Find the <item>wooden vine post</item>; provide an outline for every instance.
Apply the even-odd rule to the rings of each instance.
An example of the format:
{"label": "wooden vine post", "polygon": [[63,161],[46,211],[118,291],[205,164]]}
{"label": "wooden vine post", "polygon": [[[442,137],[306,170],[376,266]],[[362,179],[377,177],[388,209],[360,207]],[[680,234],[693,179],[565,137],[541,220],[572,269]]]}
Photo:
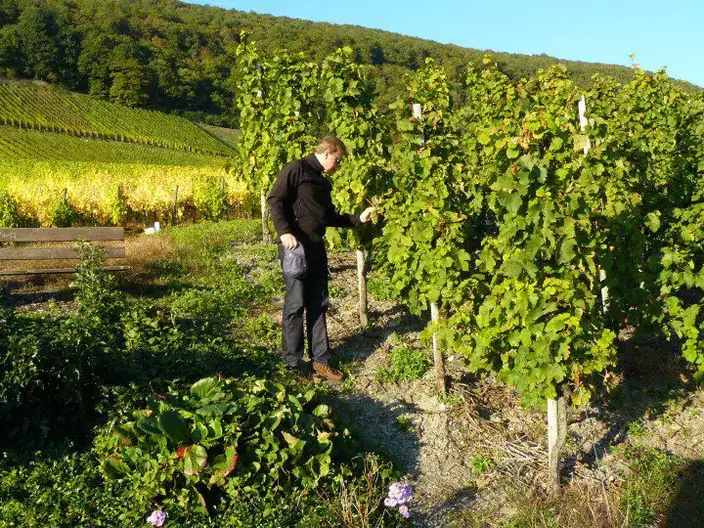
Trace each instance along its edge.
{"label": "wooden vine post", "polygon": [[[438,391],[442,394],[446,394],[445,370],[443,354],[438,345],[437,331],[432,334],[433,357],[435,373],[436,385]],[[438,309],[436,303],[430,303],[431,315],[431,320],[434,325],[440,320]]]}
{"label": "wooden vine post", "polygon": [[356,252],[358,291],[358,306],[360,325],[363,328],[368,325],[368,300],[367,296],[366,267],[366,253],[364,249],[358,248],[357,247]]}
{"label": "wooden vine post", "polygon": [[172,224],[176,226],[178,215],[178,193],[179,187],[177,184],[175,187],[173,204],[172,213]]}
{"label": "wooden vine post", "polygon": [[[580,129],[583,133],[588,123],[588,119],[586,117],[586,101],[583,94],[578,103],[579,121]],[[601,292],[602,308],[603,313],[606,313],[608,309],[608,286],[603,286],[600,291]],[[606,271],[599,265],[599,283],[604,284],[606,280]],[[583,150],[584,154],[587,154],[591,147],[591,142],[587,137]]]}
{"label": "wooden vine post", "polygon": [[[324,61],[321,74],[324,98],[326,105],[328,129],[343,141],[347,147],[346,161],[331,177],[333,181],[333,201],[342,213],[360,212],[374,201],[384,163],[386,137],[375,106],[375,85],[368,77],[363,67],[354,62],[354,52],[349,46],[337,50]],[[369,241],[358,233],[349,232],[341,237],[355,249],[357,268],[359,322],[362,329],[368,325],[367,271],[370,248]],[[329,242],[338,243],[339,237],[334,233],[330,233]]]}
{"label": "wooden vine post", "polygon": [[[556,399],[547,399],[547,429],[548,451],[548,490],[551,495],[556,495],[560,493],[561,452],[565,442],[567,433],[566,401],[563,393]],[[583,95],[578,103],[580,129],[583,133],[588,123],[586,116],[586,102]],[[603,312],[606,311],[607,288],[601,288]],[[582,150],[586,156],[591,145],[588,138]],[[605,279],[605,271],[599,267],[599,277],[602,283]]]}
{"label": "wooden vine post", "polygon": [[268,214],[267,206],[265,190],[261,189],[260,194],[261,225],[262,229],[263,237],[263,243],[268,244],[272,242],[268,227]]}
{"label": "wooden vine post", "polygon": [[548,444],[548,489],[550,494],[554,496],[560,493],[560,489],[561,458],[560,455],[566,439],[567,428],[566,411],[566,403],[565,396],[561,395],[557,400],[553,399],[547,399]]}

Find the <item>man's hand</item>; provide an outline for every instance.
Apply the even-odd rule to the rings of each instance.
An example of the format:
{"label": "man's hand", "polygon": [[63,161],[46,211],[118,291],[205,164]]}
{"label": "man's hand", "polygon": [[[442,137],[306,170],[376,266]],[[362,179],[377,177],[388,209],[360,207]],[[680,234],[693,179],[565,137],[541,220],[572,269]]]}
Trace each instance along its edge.
{"label": "man's hand", "polygon": [[360,221],[361,223],[365,223],[370,220],[371,215],[376,209],[376,207],[367,207],[360,215]]}
{"label": "man's hand", "polygon": [[280,240],[283,246],[287,249],[291,250],[296,248],[298,244],[296,237],[292,233],[288,233],[280,236]]}

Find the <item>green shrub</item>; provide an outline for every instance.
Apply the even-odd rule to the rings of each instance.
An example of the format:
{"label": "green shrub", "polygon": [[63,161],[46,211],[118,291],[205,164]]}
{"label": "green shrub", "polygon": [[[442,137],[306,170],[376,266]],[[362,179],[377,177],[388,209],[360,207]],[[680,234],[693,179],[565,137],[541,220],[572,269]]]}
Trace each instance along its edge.
{"label": "green shrub", "polygon": [[107,264],[104,248],[87,242],[79,242],[79,254],[81,259],[71,284],[76,290],[75,298],[78,302],[81,313],[86,316],[98,318],[103,325],[107,323],[115,323],[123,312],[124,304],[124,297],[117,289],[117,282],[115,276],[104,269]]}
{"label": "green shrub", "polygon": [[224,217],[227,212],[229,204],[226,190],[220,182],[214,181],[210,181],[200,186],[196,187],[194,197],[194,203],[201,218],[208,220],[218,220]]}
{"label": "green shrub", "polygon": [[40,312],[25,314],[5,311],[0,314],[0,349],[6,352],[0,356],[0,423],[6,432],[0,439],[0,443],[30,442],[43,443],[48,436],[65,434],[80,435],[87,428],[91,405],[99,391],[95,367],[104,352],[115,349],[122,341],[120,322],[124,308],[122,296],[114,290],[114,280],[101,269],[104,259],[99,249],[86,243],[80,246],[82,258],[74,282],[79,311],[66,316]]}
{"label": "green shrub", "polygon": [[69,227],[77,225],[81,222],[81,217],[77,210],[63,197],[55,202],[50,215],[50,225],[53,227]]}
{"label": "green shrub", "polygon": [[92,453],[78,450],[74,444],[63,443],[37,451],[26,453],[6,452],[0,463],[0,526],[17,527],[30,527],[45,526],[71,528],[81,526],[141,526],[144,519],[142,512],[134,511],[119,486],[109,483],[105,485],[98,465]]}
{"label": "green shrub", "polygon": [[135,411],[133,421],[121,424],[111,433],[103,435],[96,440],[96,448],[104,474],[110,478],[130,481],[135,492],[133,503],[145,510],[155,501],[168,508],[172,504],[187,504],[190,511],[212,514],[225,495],[240,500],[250,494],[264,496],[277,490],[313,488],[331,472],[334,439],[338,436],[326,405],[316,403],[314,390],[303,392],[264,379],[246,378],[240,381],[205,378],[193,384],[186,395],[173,386],[166,395],[157,395],[149,401],[147,409]]}
{"label": "green shrub", "polygon": [[38,227],[40,223],[22,214],[18,203],[13,197],[6,193],[0,191],[0,228]]}
{"label": "green shrub", "polygon": [[115,196],[108,208],[110,212],[110,222],[114,225],[122,225],[127,218],[129,212],[126,199],[124,195],[124,185],[118,184]]}

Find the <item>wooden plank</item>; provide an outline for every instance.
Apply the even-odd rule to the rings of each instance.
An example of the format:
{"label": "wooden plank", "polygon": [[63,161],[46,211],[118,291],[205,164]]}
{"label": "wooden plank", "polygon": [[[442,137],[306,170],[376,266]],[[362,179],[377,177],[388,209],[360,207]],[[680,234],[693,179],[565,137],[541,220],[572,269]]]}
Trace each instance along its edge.
{"label": "wooden plank", "polygon": [[91,241],[119,241],[124,240],[124,228],[120,227],[83,227],[81,228],[10,228],[0,229],[0,242],[53,242],[82,240]]}
{"label": "wooden plank", "polygon": [[[23,275],[45,274],[74,273],[76,272],[76,268],[43,268],[38,269],[18,270],[12,270],[0,271],[0,276]],[[101,269],[108,271],[125,271],[131,268],[128,266],[107,266]]]}
{"label": "wooden plank", "polygon": [[[80,257],[78,249],[65,247],[25,248],[16,248],[0,248],[0,260],[42,260],[65,259],[79,259]],[[106,258],[126,258],[125,247],[104,247]]]}

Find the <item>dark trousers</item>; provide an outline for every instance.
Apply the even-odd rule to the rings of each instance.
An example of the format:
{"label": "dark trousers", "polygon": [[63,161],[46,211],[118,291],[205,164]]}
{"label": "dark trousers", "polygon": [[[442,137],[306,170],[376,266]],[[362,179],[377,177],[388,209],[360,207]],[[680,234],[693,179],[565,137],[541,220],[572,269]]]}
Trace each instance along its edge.
{"label": "dark trousers", "polygon": [[[326,314],[328,303],[328,275],[327,258],[324,243],[314,244],[307,242],[304,246],[308,270],[305,278],[301,280],[293,279],[284,275],[286,291],[284,301],[282,325],[283,335],[283,360],[289,365],[294,367],[303,361],[304,341],[303,316],[305,312],[308,348],[312,361],[327,365],[329,357],[329,345],[326,320]],[[283,259],[283,246],[279,243],[279,258]]]}

